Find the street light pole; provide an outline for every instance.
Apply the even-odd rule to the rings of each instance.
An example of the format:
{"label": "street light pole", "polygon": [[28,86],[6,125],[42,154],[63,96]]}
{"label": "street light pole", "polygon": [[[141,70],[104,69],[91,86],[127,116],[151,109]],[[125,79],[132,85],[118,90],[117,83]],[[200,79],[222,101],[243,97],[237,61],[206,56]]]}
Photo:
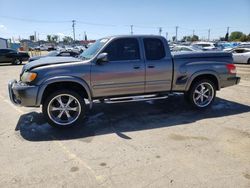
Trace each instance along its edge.
{"label": "street light pole", "polygon": [[75,22],[77,21],[73,20],[72,21],[73,34],[73,39],[75,43]]}

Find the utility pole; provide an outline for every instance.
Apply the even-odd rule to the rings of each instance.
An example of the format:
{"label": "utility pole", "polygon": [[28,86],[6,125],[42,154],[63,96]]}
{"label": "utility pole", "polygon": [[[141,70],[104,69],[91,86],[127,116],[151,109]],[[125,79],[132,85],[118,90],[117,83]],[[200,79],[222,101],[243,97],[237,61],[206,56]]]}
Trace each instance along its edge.
{"label": "utility pole", "polygon": [[36,35],[36,31],[34,31],[34,42],[38,41],[37,40]]}
{"label": "utility pole", "polygon": [[161,35],[162,31],[162,27],[159,27],[159,35]]}
{"label": "utility pole", "polygon": [[177,36],[178,38],[178,28],[180,27],[176,26],[176,30],[175,41],[176,43],[178,41]]}
{"label": "utility pole", "polygon": [[131,36],[132,34],[133,36],[133,25],[130,25]]}
{"label": "utility pole", "polygon": [[72,21],[73,34],[73,39],[75,43],[75,22],[77,21],[73,20]]}
{"label": "utility pole", "polygon": [[208,41],[210,41],[210,31],[212,30],[208,29]]}
{"label": "utility pole", "polygon": [[166,39],[168,42],[168,32],[166,32]]}
{"label": "utility pole", "polygon": [[193,38],[195,34],[195,30],[193,30],[193,36],[192,34]]}

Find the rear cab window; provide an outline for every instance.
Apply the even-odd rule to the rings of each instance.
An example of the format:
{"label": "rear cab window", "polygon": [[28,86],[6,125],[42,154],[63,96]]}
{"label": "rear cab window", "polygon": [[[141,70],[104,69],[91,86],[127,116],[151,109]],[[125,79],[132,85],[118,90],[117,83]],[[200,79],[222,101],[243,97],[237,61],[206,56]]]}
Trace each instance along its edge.
{"label": "rear cab window", "polygon": [[166,56],[164,44],[163,44],[162,40],[161,40],[157,38],[144,38],[143,40],[145,52],[146,58],[148,60],[160,60],[164,58]]}

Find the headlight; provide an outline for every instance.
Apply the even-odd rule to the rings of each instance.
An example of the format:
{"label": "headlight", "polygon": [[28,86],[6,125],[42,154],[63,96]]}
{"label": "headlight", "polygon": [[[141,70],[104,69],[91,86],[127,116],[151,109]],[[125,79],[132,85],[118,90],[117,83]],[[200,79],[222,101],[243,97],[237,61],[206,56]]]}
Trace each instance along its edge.
{"label": "headlight", "polygon": [[21,81],[24,82],[33,82],[31,81],[35,80],[36,76],[37,78],[37,73],[31,72],[24,72],[21,77]]}

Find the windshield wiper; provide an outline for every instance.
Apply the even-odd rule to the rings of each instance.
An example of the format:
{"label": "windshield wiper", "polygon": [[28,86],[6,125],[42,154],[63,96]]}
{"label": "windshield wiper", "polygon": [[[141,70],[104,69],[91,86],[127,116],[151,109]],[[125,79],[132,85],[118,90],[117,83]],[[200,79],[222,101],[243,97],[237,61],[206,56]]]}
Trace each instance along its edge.
{"label": "windshield wiper", "polygon": [[87,60],[89,59],[83,56],[79,56],[78,58],[82,59],[83,60]]}

